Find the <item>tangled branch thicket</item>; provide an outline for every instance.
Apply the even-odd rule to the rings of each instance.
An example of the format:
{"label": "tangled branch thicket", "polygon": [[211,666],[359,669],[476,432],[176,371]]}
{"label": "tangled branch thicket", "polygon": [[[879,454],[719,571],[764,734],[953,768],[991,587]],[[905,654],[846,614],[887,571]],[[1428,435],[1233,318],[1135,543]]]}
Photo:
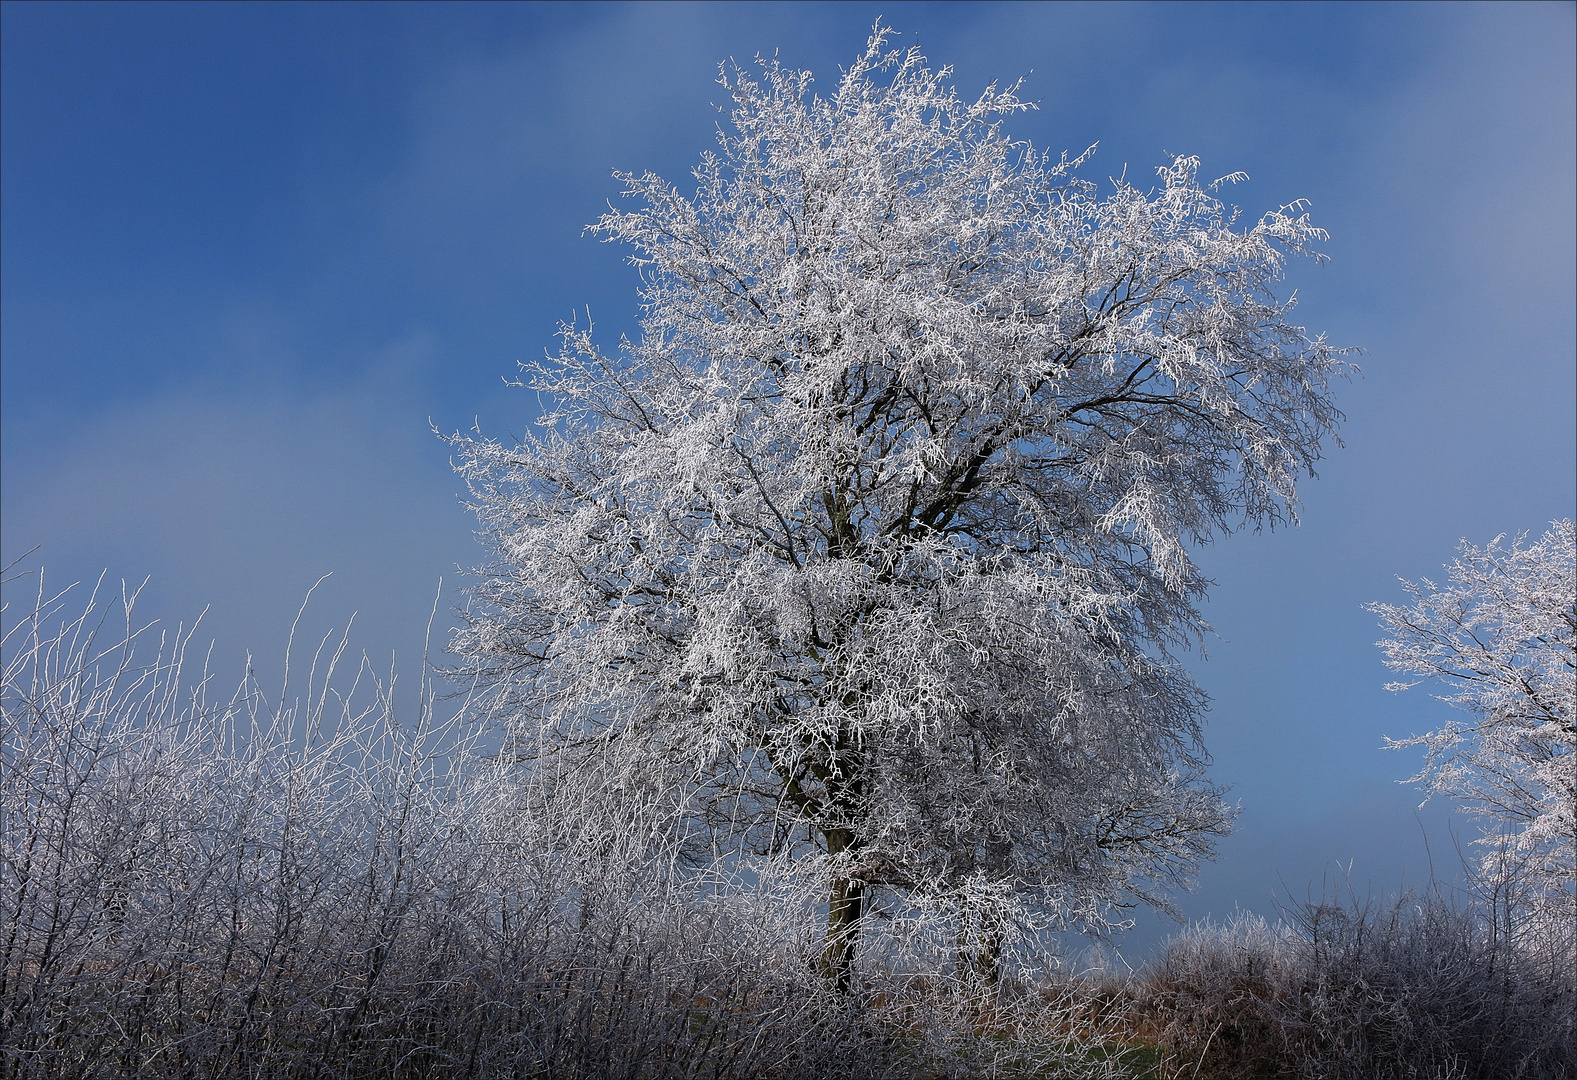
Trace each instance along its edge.
{"label": "tangled branch thicket", "polygon": [[1570,922],[1498,916],[1490,904],[1461,902],[1438,892],[1376,906],[1351,898],[1290,907],[1280,925],[1247,915],[1223,925],[1194,926],[1177,937],[1144,975],[1130,984],[1135,1027],[1156,1040],[1176,1074],[1222,1078],[1300,1077],[1327,1080],[1558,1078],[1577,1073],[1577,943]]}
{"label": "tangled branch thicket", "polygon": [[7,624],[4,658],[0,855],[0,1077],[554,1077],[1079,1076],[1562,1077],[1574,1072],[1572,927],[1519,922],[1514,911],[1419,901],[1380,911],[1320,905],[1281,929],[1251,921],[1185,932],[1150,970],[1122,976],[1042,972],[983,984],[959,957],[959,915],[894,909],[862,960],[855,993],[838,995],[817,971],[822,915],[802,899],[813,892],[787,863],[722,861],[702,871],[651,861],[639,838],[558,818],[527,782],[439,714],[426,683],[413,724],[396,721],[390,681],[344,661],[345,638],[319,643],[304,685],[271,700],[252,677],[228,698],[209,697],[209,674],[187,675],[190,632],[167,635],[141,660],[131,597],[66,616],[63,596]]}
{"label": "tangled branch thicket", "polygon": [[271,701],[252,677],[227,699],[210,698],[210,674],[186,678],[191,633],[161,637],[153,659],[139,659],[131,596],[115,615],[95,601],[74,618],[42,598],[5,636],[0,861],[0,1077],[710,1077],[948,1074],[1011,1058],[1029,1067],[1086,1056],[1092,1033],[1071,996],[1034,999],[1035,1046],[985,1033],[1015,1028],[1013,1003],[1001,996],[984,1028],[979,997],[924,957],[924,920],[894,920],[887,950],[865,965],[860,995],[835,996],[816,972],[817,913],[801,906],[804,882],[785,888],[782,866],[732,864],[682,876],[610,828],[599,837],[554,819],[511,769],[485,757],[454,723],[437,722],[432,688],[424,683],[416,722],[395,720],[390,681],[344,660],[345,638],[318,645],[305,684]]}

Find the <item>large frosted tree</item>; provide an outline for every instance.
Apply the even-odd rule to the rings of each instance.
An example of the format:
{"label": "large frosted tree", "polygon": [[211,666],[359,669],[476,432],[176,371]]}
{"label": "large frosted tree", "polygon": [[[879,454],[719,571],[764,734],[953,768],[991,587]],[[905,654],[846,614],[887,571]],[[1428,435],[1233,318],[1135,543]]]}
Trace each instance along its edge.
{"label": "large frosted tree", "polygon": [[1292,519],[1296,486],[1338,418],[1326,388],[1343,363],[1321,338],[1307,337],[1272,291],[1287,258],[1323,237],[1295,203],[1245,224],[1198,181],[1196,160],[1176,158],[1148,191],[1118,179],[1107,193],[999,129],[1000,118],[1026,108],[1011,88],[961,100],[916,51],[888,51],[881,29],[827,98],[812,95],[810,74],[764,60],[756,77],[734,69],[721,80],[735,100],[730,129],[696,169],[693,196],[652,174],[620,176],[635,208],[606,214],[595,229],[631,247],[642,278],[641,335],[607,352],[586,327],[565,327],[560,354],[531,368],[526,382],[549,403],[540,432],[517,443],[457,437],[462,469],[496,556],[455,647],[486,687],[537,787],[616,828],[667,823],[650,837],[695,860],[753,851],[822,858],[828,881],[828,971],[845,984],[871,888],[949,892],[988,921],[992,901],[1029,898],[1076,921],[1189,878],[1231,816],[1205,774],[1199,723],[1207,700],[1174,657],[1205,629],[1196,607],[1205,586],[1188,549],[1226,531]]}

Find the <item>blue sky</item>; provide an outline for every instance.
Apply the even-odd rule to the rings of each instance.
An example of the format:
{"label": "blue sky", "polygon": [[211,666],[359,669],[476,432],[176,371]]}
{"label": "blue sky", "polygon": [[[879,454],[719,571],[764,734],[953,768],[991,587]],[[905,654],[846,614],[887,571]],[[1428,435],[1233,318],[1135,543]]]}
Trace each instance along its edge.
{"label": "blue sky", "polygon": [[[134,5],[6,2],[0,9],[0,492],[6,561],[37,544],[51,580],[152,578],[142,610],[172,622],[200,613],[226,679],[250,649],[261,672],[275,669],[301,596],[326,571],[306,624],[327,628],[359,610],[357,644],[414,661],[440,577],[451,592],[481,558],[437,429],[526,430],[537,402],[502,381],[549,345],[556,323],[586,310],[610,336],[633,327],[636,278],[618,250],[581,235],[616,193],[615,167],[685,178],[719,121],[716,63],[774,52],[830,82],[879,16],[955,72],[962,93],[1021,77],[1040,110],[1011,121],[1010,133],[1056,151],[1101,144],[1084,176],[1144,175],[1174,152],[1199,154],[1210,174],[1250,173],[1231,194],[1250,214],[1301,197],[1331,235],[1328,264],[1293,268],[1302,321],[1366,352],[1363,378],[1338,388],[1346,443],[1305,487],[1302,528],[1233,538],[1201,553],[1216,584],[1206,611],[1220,633],[1196,672],[1216,702],[1206,739],[1242,806],[1239,829],[1181,906],[1192,916],[1262,909],[1285,887],[1298,896],[1349,863],[1355,884],[1384,891],[1428,876],[1422,823],[1440,871],[1454,866],[1447,811],[1400,784],[1417,759],[1379,749],[1382,739],[1436,726],[1446,709],[1421,691],[1388,695],[1366,600],[1400,598],[1394,577],[1435,574],[1459,541],[1541,529],[1574,509],[1574,5],[1203,4]],[[1162,932],[1146,919],[1136,946]]]}

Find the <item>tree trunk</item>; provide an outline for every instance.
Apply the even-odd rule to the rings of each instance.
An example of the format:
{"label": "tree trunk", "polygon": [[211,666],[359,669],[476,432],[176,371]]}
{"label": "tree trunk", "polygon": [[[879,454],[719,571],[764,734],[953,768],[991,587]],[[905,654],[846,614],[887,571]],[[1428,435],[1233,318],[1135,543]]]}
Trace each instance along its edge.
{"label": "tree trunk", "polygon": [[[1000,963],[1005,933],[1002,912],[987,902],[970,911],[962,907],[959,913],[958,963],[960,974],[985,998],[993,996],[1000,980]],[[1010,870],[1012,844],[1008,839],[987,840],[982,866],[989,880],[1001,880]]]}
{"label": "tree trunk", "polygon": [[[827,938],[822,964],[824,973],[838,993],[846,993],[851,989],[859,926],[862,915],[865,883],[849,876],[836,876],[831,882],[828,917]],[[850,830],[834,829],[825,833],[829,855],[835,856],[849,851],[855,844],[854,834]]]}
{"label": "tree trunk", "polygon": [[962,977],[979,991],[993,992],[1000,980],[1000,963],[1003,941],[1002,927],[994,913],[982,911],[972,919],[966,914],[961,914],[958,939],[958,967]]}

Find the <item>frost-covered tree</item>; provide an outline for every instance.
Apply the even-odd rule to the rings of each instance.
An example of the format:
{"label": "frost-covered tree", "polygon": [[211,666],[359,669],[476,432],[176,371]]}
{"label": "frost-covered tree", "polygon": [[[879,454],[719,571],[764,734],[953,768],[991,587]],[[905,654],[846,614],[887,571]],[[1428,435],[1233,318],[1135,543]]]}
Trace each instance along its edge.
{"label": "frost-covered tree", "polygon": [[1308,338],[1272,293],[1287,257],[1323,237],[1295,203],[1243,225],[1197,178],[1198,161],[1177,157],[1148,192],[1119,179],[1104,196],[1074,169],[1004,135],[998,118],[1027,108],[1011,87],[963,101],[916,51],[888,51],[881,28],[827,98],[812,95],[810,74],[762,60],[760,77],[725,70],[734,123],[697,168],[694,196],[651,174],[620,176],[636,208],[604,215],[595,230],[631,246],[642,277],[641,337],[607,353],[586,328],[565,327],[558,356],[530,367],[527,381],[549,404],[541,432],[515,444],[457,436],[460,464],[496,555],[456,644],[543,789],[616,827],[665,821],[676,852],[700,859],[747,852],[819,855],[829,878],[827,968],[845,983],[871,888],[946,895],[979,919],[961,929],[990,968],[1004,904],[1027,897],[1076,924],[1189,877],[1231,817],[1205,773],[1199,723],[1207,699],[1174,657],[1205,629],[1196,607],[1205,587],[1188,548],[1234,528],[1291,520],[1296,486],[1338,418],[1326,388],[1343,363],[1322,338]]}
{"label": "frost-covered tree", "polygon": [[1469,715],[1423,735],[1386,742],[1393,747],[1421,746],[1427,751],[1423,768],[1413,779],[1433,792],[1461,799],[1491,823],[1485,869],[1492,881],[1513,879],[1530,886],[1547,901],[1563,899],[1570,910],[1577,890],[1577,628],[1577,540],[1572,519],[1556,521],[1538,542],[1524,547],[1525,536],[1504,547],[1500,536],[1481,549],[1464,541],[1448,570],[1449,584],[1403,582],[1412,606],[1370,604],[1391,637],[1379,642],[1388,666],[1416,678],[1387,686],[1398,691],[1434,679],[1449,688],[1440,698]]}

